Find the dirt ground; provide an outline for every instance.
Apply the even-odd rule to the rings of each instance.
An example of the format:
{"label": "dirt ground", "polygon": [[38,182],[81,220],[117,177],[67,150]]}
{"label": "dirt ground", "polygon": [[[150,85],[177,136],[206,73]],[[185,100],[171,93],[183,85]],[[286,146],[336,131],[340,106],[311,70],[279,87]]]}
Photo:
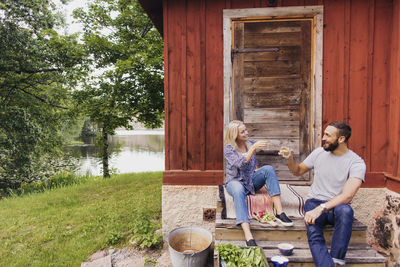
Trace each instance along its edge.
{"label": "dirt ground", "polygon": [[[162,267],[173,267],[170,256],[168,248],[168,243],[165,242],[162,249],[153,250],[133,248],[111,249],[98,251],[90,256],[89,262],[83,262],[80,267],[155,267],[153,266]],[[207,266],[212,267],[214,266],[213,259],[213,249],[211,249],[209,254]]]}
{"label": "dirt ground", "polygon": [[148,267],[152,266],[167,267],[172,267],[170,256],[168,249],[168,244],[164,243],[162,250],[158,249],[152,250],[148,249],[128,248],[117,249],[111,248],[104,250],[98,251],[91,255],[88,262],[83,262],[80,267]]}

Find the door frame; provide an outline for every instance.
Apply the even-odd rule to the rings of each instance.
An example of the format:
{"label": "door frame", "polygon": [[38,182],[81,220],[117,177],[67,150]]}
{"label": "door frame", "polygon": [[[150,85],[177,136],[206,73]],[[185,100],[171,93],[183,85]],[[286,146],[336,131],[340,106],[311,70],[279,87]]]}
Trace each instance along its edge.
{"label": "door frame", "polygon": [[310,123],[310,151],[317,147],[321,146],[322,122],[322,74],[323,52],[323,6],[296,6],[294,7],[251,8],[249,9],[223,9],[223,30],[224,52],[224,129],[232,119],[233,103],[232,80],[232,66],[231,55],[233,30],[232,25],[234,20],[282,19],[313,18],[311,33],[311,89],[311,105],[312,109]]}

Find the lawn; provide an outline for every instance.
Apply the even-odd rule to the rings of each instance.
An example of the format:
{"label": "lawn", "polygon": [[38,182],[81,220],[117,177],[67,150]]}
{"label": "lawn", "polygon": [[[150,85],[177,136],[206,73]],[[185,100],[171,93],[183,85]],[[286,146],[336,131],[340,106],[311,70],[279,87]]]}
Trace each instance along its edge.
{"label": "lawn", "polygon": [[151,222],[151,226],[156,229],[161,227],[161,195],[162,173],[157,171],[150,173],[126,174],[116,175],[109,179],[96,178],[90,179],[83,184],[74,185],[45,192],[0,200],[0,266],[80,266],[81,262],[87,260],[90,255],[96,251],[113,245],[117,247],[127,243],[133,235],[134,229],[139,229],[143,223],[142,218],[148,218]]}

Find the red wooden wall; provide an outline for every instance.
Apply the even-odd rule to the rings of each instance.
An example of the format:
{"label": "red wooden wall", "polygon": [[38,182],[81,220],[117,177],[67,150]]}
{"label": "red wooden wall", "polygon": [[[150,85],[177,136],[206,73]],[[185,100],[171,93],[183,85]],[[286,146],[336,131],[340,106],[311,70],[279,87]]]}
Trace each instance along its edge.
{"label": "red wooden wall", "polygon": [[391,69],[389,98],[390,96],[389,105],[388,135],[389,141],[389,146],[388,148],[386,169],[387,175],[387,187],[392,190],[400,193],[400,119],[400,36],[399,32],[400,26],[400,0],[393,0],[393,11],[392,40],[390,69]]}
{"label": "red wooden wall", "polygon": [[[400,192],[397,182],[400,172],[400,79],[399,75],[400,65],[399,38],[400,0],[277,0],[277,6],[324,5],[323,62],[323,126],[334,120],[342,120],[348,122],[354,131],[350,142],[350,148],[363,157],[367,164],[367,181],[365,186],[374,187],[383,187],[386,183]],[[166,170],[164,174],[164,184],[218,184],[222,182],[223,166],[223,34],[222,22],[223,9],[268,7],[268,0],[163,0],[163,16],[165,51],[165,95],[166,117]]]}

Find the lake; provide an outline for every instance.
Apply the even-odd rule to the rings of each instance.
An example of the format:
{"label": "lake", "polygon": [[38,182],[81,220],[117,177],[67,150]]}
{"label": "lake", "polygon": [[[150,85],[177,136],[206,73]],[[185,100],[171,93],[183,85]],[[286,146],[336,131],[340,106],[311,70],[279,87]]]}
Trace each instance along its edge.
{"label": "lake", "polygon": [[[110,147],[113,152],[109,163],[110,169],[115,169],[115,173],[147,172],[150,171],[163,171],[165,167],[164,130],[118,130],[114,136],[109,137],[109,141]],[[102,166],[101,161],[94,155],[100,151],[94,145],[95,140],[92,136],[91,138],[80,139],[85,144],[69,146],[67,150],[72,152],[73,156],[78,159],[80,166],[78,173],[83,174],[89,173],[93,175],[102,175]],[[118,150],[120,152],[114,152]]]}

